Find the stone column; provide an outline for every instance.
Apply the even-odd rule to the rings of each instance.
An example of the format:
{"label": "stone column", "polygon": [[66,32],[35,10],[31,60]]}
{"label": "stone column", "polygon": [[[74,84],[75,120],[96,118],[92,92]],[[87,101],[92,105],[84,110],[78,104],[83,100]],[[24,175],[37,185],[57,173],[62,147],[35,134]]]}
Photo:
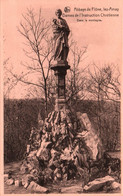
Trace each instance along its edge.
{"label": "stone column", "polygon": [[66,87],[65,82],[65,78],[67,71],[67,69],[70,69],[70,67],[67,62],[68,61],[64,62],[64,61],[62,62],[57,62],[57,64],[56,65],[52,65],[51,68],[53,71],[54,69],[54,72],[56,80],[56,94],[55,109],[56,111],[63,110],[66,108],[66,100],[65,91]]}

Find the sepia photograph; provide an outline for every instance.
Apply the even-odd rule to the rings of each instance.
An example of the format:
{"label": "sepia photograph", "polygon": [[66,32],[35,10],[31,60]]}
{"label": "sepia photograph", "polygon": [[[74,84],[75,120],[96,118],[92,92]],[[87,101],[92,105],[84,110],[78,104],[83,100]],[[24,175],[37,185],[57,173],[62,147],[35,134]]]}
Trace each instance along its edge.
{"label": "sepia photograph", "polygon": [[1,12],[0,16],[1,36],[1,110],[1,123],[2,127],[1,136],[1,163],[0,165],[2,181],[0,191],[1,195],[8,194],[76,194],[94,195],[103,194],[105,195],[112,194],[122,195],[121,163],[122,151],[121,145],[122,141],[121,126],[121,82],[122,52],[122,0],[61,0],[1,0]]}

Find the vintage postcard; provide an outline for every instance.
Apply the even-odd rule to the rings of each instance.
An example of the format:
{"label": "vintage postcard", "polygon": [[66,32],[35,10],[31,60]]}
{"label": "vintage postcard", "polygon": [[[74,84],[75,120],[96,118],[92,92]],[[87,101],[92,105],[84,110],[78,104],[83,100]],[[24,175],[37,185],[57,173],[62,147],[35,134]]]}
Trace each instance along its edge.
{"label": "vintage postcard", "polygon": [[1,0],[0,26],[1,42],[1,72],[0,76],[1,84],[1,147],[0,174],[2,181],[0,188],[1,195],[12,194],[72,194],[99,195],[97,194],[110,195],[114,194],[123,195],[122,182],[122,158],[121,105],[121,91],[122,45],[122,0],[61,0],[24,0]]}

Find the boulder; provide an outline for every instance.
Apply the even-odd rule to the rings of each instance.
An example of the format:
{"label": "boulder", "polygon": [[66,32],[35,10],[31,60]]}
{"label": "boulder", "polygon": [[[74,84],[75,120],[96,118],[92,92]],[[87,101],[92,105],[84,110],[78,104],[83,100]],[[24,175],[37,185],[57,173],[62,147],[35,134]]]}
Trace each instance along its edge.
{"label": "boulder", "polygon": [[32,177],[29,173],[28,175],[23,176],[22,181],[22,185],[26,188],[27,188],[27,184],[28,186],[29,184],[33,179],[33,175]]}
{"label": "boulder", "polygon": [[82,189],[81,185],[72,185],[74,186],[66,187],[61,188],[61,193],[76,193],[74,194],[78,193],[82,193],[83,191],[83,187]]}
{"label": "boulder", "polygon": [[[78,112],[77,115],[78,118],[80,122],[82,130],[82,132],[78,134],[79,138],[81,137],[84,141],[86,145],[91,159],[94,160],[101,159],[103,154],[103,149],[101,141],[95,130],[92,125],[86,113],[81,114],[83,113]],[[86,131],[83,130],[83,126],[84,124],[84,128]]]}
{"label": "boulder", "polygon": [[11,178],[7,180],[6,183],[8,185],[13,185],[14,183],[14,179]]}
{"label": "boulder", "polygon": [[22,181],[18,179],[19,180],[15,180],[15,186],[18,187],[22,186]]}
{"label": "boulder", "polygon": [[63,175],[63,181],[66,181],[68,178],[68,174],[66,173],[64,174]]}
{"label": "boulder", "polygon": [[24,187],[26,190],[29,185],[29,182],[28,182],[24,184]]}
{"label": "boulder", "polygon": [[107,184],[109,185],[110,184],[114,181],[116,180],[110,176],[106,176],[102,178],[98,178],[90,182],[86,185],[84,187],[84,192],[94,192],[99,190],[99,189]]}
{"label": "boulder", "polygon": [[33,181],[32,181],[28,187],[27,189],[35,192],[45,193],[48,192],[48,189],[44,187],[39,185]]}
{"label": "boulder", "polygon": [[111,183],[111,189],[115,190],[116,189],[122,190],[121,189],[121,184],[115,181]]}
{"label": "boulder", "polygon": [[10,177],[9,174],[4,174],[4,179],[5,183]]}
{"label": "boulder", "polygon": [[21,173],[24,174],[28,172],[28,167],[26,163],[22,163],[22,164],[20,168]]}

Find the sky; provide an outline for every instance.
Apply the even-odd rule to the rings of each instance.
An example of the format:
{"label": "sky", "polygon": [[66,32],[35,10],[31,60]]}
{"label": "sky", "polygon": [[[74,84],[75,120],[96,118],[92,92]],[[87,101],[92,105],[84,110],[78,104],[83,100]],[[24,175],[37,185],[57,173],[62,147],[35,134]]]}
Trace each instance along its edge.
{"label": "sky", "polygon": [[[61,0],[63,1],[57,0],[1,0],[1,13],[2,34],[4,38],[2,50],[3,54],[3,59],[10,57],[9,64],[13,65],[15,72],[22,72],[22,67],[20,62],[26,58],[24,52],[23,53],[24,43],[23,45],[24,40],[17,30],[17,27],[22,19],[22,14],[26,12],[27,8],[33,8],[37,13],[40,7],[42,11],[42,15],[46,20],[50,21],[54,18],[56,9],[60,8],[65,15],[73,15],[78,14],[78,17],[64,16],[64,18],[68,23],[74,39],[77,43],[80,48],[84,46],[88,46],[87,57],[84,63],[87,64],[95,62],[99,65],[105,63],[112,63],[117,64],[117,66],[121,67],[122,55],[122,43],[121,18],[122,20],[121,12],[121,8],[122,0]],[[10,98],[23,98],[26,92],[27,91],[22,90],[20,91],[21,86],[17,85],[11,93]],[[81,14],[109,14],[119,14],[119,16],[87,17],[81,16]],[[70,12],[66,13],[64,11],[65,6],[70,8]],[[101,21],[89,21],[89,19],[103,20]],[[75,11],[78,9],[83,9],[83,11]],[[86,11],[88,7],[91,11]],[[82,21],[77,22],[77,19]]]}

